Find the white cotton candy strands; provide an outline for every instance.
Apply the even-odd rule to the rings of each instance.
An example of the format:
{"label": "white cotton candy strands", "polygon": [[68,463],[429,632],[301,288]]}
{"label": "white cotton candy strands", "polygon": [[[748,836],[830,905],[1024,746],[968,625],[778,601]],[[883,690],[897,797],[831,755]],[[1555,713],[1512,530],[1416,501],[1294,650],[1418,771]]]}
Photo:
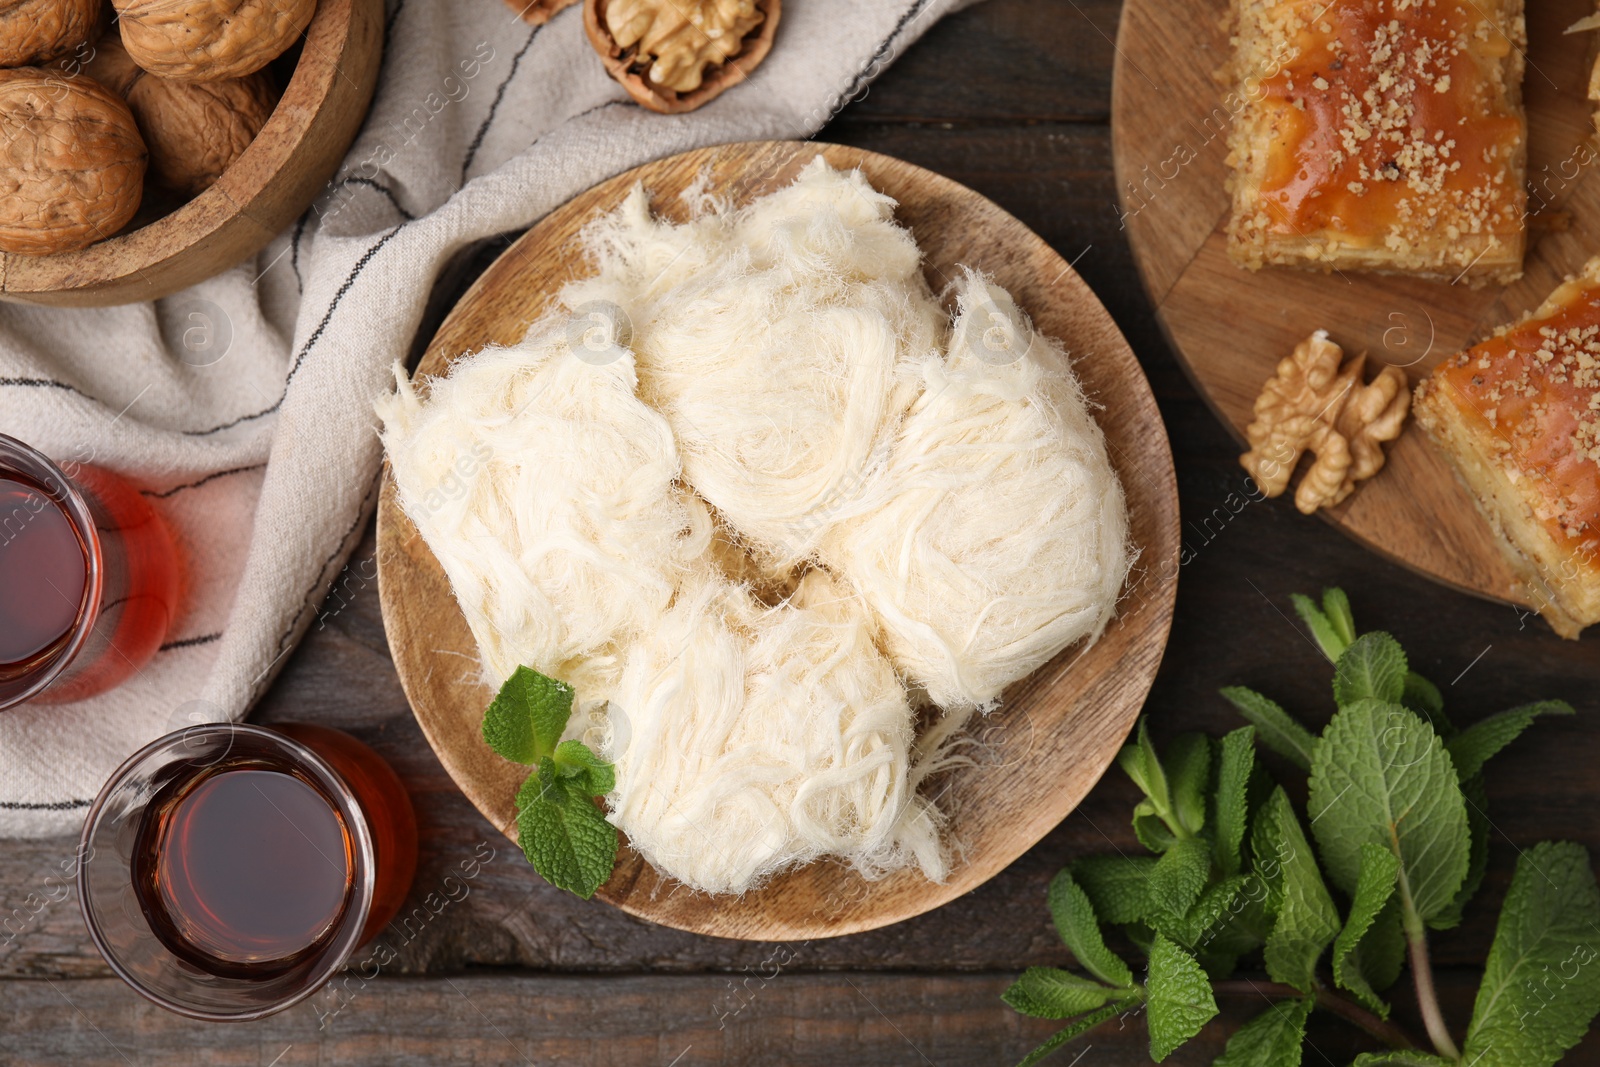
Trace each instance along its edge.
{"label": "white cotton candy strands", "polygon": [[812,572],[791,602],[765,609],[740,587],[716,580],[684,589],[655,632],[633,647],[608,710],[613,733],[605,754],[617,764],[618,788],[612,803],[613,819],[651,864],[706,892],[740,892],[776,872],[826,856],[840,856],[870,876],[915,862],[935,880],[944,874],[937,815],[924,798],[910,795],[907,770],[914,741],[907,695],[871,637],[869,619],[852,597],[820,572]]}
{"label": "white cotton candy strands", "polygon": [[398,369],[399,391],[379,404],[385,446],[402,505],[442,564],[480,650],[487,681],[496,688],[521,664],[573,684],[583,701],[602,698],[621,666],[621,652],[657,625],[686,573],[700,567],[713,531],[705,505],[681,487],[674,438],[663,419],[637,399],[631,358],[596,367],[572,356],[562,332],[552,322],[515,347],[491,347],[455,362],[448,377],[431,381],[425,403]]}
{"label": "white cotton candy strands", "polygon": [[865,492],[865,513],[833,523],[826,536],[821,558],[850,581],[881,620],[888,654],[899,670],[946,710],[979,707],[994,703],[1006,686],[1032,672],[1071,644],[1098,636],[1110,619],[1131,563],[1124,497],[1098,429],[1058,344],[1035,333],[1004,291],[969,272],[958,285],[958,310],[945,359],[928,359],[920,366],[925,387],[901,425],[886,464]]}
{"label": "white cotton candy strands", "polygon": [[[1006,293],[971,274],[957,286],[954,323],[924,282],[916,243],[892,218],[893,201],[817,159],[789,187],[737,210],[700,196],[686,224],[657,221],[642,190],[585,232],[596,275],[568,286],[523,344],[465,356],[420,396],[406,383],[379,408],[401,503],[445,568],[495,684],[521,663],[574,684],[594,741],[618,771],[609,817],[656,869],[702,892],[741,893],[794,866],[832,857],[873,878],[912,865],[939,881],[949,868],[940,812],[917,786],[950,761],[952,737],[971,714],[1072,643],[1096,639],[1112,615],[1131,560],[1123,496],[1099,432],[1059,345],[1033,333]],[[611,321],[615,348],[571,326]],[[945,710],[918,735],[916,707],[931,701]]]}
{"label": "white cotton candy strands", "polygon": [[665,415],[679,443],[688,481],[775,571],[792,567],[812,553],[821,524],[841,487],[872,467],[874,449],[891,431],[916,385],[901,363],[938,353],[948,324],[920,272],[920,254],[910,234],[892,220],[893,201],[873,190],[860,175],[832,171],[819,158],[791,186],[738,211],[712,212],[679,227],[653,219],[642,190],[588,232],[588,240],[600,273],[562,293],[569,308],[615,303],[627,318],[640,372],[642,397]]}

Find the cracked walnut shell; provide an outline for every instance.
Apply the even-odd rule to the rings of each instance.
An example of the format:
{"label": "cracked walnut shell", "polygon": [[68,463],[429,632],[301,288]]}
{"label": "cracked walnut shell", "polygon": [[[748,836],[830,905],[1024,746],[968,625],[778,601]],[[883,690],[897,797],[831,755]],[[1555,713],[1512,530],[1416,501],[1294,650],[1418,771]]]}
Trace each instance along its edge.
{"label": "cracked walnut shell", "polygon": [[1354,490],[1356,483],[1376,475],[1387,460],[1381,444],[1399,437],[1411,402],[1403,370],[1386,366],[1371,384],[1362,384],[1365,356],[1358,356],[1342,366],[1343,349],[1329,340],[1325,331],[1317,331],[1279,363],[1275,376],[1266,383],[1254,406],[1254,419],[1246,431],[1251,448],[1240,460],[1267,498],[1283,494],[1302,455],[1310,451],[1315,459],[1296,489],[1295,504],[1305,515],[1343,502]]}
{"label": "cracked walnut shell", "polygon": [[0,67],[41,66],[68,55],[89,42],[98,34],[102,11],[100,0],[0,0]]}
{"label": "cracked walnut shell", "polygon": [[37,255],[81,249],[99,239],[112,236],[132,219],[140,203],[148,153],[128,105],[106,88],[87,78],[71,78],[36,68],[0,70],[0,252]]}
{"label": "cracked walnut shell", "polygon": [[292,45],[311,21],[317,0],[114,0],[123,44],[138,66],[160,77],[182,81],[210,81],[242,77],[261,69]]}
{"label": "cracked walnut shell", "polygon": [[102,43],[85,72],[127,100],[149,150],[151,175],[162,185],[191,197],[212,186],[227,168],[244,153],[271,114],[278,97],[269,72],[264,70],[241,78],[202,82],[184,82],[156,77],[137,66],[119,42],[112,38]]}
{"label": "cracked walnut shell", "polygon": [[585,31],[611,73],[640,105],[665,114],[692,111],[746,78],[770,51],[781,11],[781,0],[584,0]]}

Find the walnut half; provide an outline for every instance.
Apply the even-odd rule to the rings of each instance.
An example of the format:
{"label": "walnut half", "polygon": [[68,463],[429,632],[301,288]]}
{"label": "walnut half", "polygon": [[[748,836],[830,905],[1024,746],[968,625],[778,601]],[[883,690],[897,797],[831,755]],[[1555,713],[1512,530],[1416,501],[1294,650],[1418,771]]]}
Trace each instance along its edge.
{"label": "walnut half", "polygon": [[1302,455],[1309,451],[1316,458],[1296,489],[1295,504],[1305,515],[1344,502],[1358,482],[1374,476],[1386,462],[1382,443],[1399,437],[1411,402],[1403,370],[1386,366],[1370,384],[1363,384],[1364,354],[1342,365],[1343,349],[1329,340],[1326,331],[1317,331],[1279,363],[1275,376],[1266,383],[1254,406],[1254,420],[1245,431],[1251,448],[1240,460],[1268,498],[1283,494]]}
{"label": "walnut half", "polygon": [[643,106],[666,114],[695,110],[747,76],[769,53],[781,9],[780,0],[586,0],[584,10],[586,32],[614,78]]}

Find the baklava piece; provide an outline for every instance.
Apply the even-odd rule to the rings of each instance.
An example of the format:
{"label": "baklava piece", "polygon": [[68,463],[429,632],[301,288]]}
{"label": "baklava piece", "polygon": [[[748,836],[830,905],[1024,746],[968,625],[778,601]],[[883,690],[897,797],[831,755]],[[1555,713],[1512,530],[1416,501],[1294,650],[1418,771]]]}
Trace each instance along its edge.
{"label": "baklava piece", "polygon": [[1561,285],[1531,317],[1440,365],[1417,389],[1414,408],[1418,422],[1444,451],[1510,551],[1539,608],[1557,632],[1569,638],[1600,619],[1600,258],[1595,258],[1578,277]]}
{"label": "baklava piece", "polygon": [[1526,122],[1520,97],[1526,34],[1521,0],[1234,0],[1237,23],[1232,71],[1237,91],[1229,98],[1232,211],[1229,252],[1252,270],[1269,264],[1413,274],[1455,280],[1507,282],[1520,276],[1525,243]]}

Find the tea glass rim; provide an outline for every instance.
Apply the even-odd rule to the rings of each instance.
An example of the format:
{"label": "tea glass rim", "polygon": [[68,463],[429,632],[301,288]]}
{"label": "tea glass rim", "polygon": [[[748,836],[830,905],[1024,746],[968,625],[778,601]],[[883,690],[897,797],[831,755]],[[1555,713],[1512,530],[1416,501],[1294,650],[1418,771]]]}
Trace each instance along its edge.
{"label": "tea glass rim", "polygon": [[[194,1020],[210,1022],[247,1022],[261,1019],[293,1007],[321,990],[345,965],[360,945],[374,894],[377,856],[367,818],[349,785],[327,761],[305,745],[269,727],[227,722],[192,726],[160,736],[127,758],[110,776],[87,811],[80,837],[77,882],[80,909],[95,947],[114,973],[138,994],[159,1007]],[[147,760],[181,740],[223,733],[252,737],[284,750],[296,761],[311,769],[329,794],[356,843],[351,894],[343,930],[297,991],[272,1003],[236,1012],[206,1010],[172,1000],[145,985],[126,968],[103,934],[91,896],[88,871],[94,857],[93,840],[108,803],[131,773]]]}
{"label": "tea glass rim", "polygon": [[[62,468],[38,450],[14,437],[0,433],[0,476],[10,469],[44,486],[50,499],[65,510],[85,551],[87,568],[84,597],[71,638],[46,668],[38,673],[31,683],[9,697],[0,696],[0,713],[15,708],[36,697],[54,683],[74,660],[87,642],[98,619],[104,580],[103,550],[95,521],[81,492]],[[63,497],[59,499],[54,495],[57,490]]]}

